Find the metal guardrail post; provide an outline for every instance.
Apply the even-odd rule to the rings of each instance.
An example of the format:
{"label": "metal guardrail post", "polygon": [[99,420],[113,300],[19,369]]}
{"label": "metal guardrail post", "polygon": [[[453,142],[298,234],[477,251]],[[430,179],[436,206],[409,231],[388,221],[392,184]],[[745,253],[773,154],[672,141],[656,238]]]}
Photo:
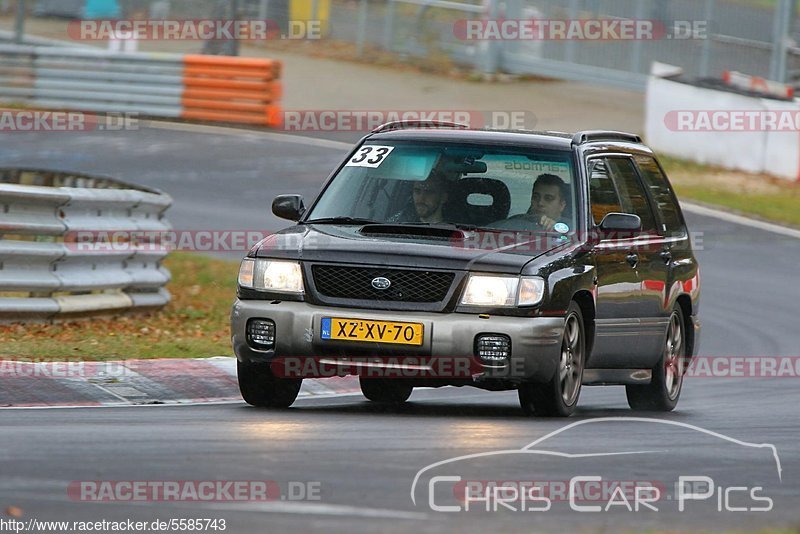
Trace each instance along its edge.
{"label": "metal guardrail post", "polygon": [[[499,68],[502,55],[501,42],[494,40],[488,40],[483,50],[483,56],[480,60],[480,67],[482,72],[486,74],[493,74],[497,72]],[[498,0],[488,0],[488,16],[489,20],[498,20],[499,10]]]}
{"label": "metal guardrail post", "polygon": [[359,0],[359,6],[357,22],[357,55],[363,58],[366,39],[366,35],[368,18],[368,0]]}
{"label": "metal guardrail post", "polygon": [[715,5],[715,0],[705,0],[705,10],[704,14],[706,25],[706,34],[703,45],[699,70],[701,76],[706,77],[710,76],[710,67],[713,42],[713,32],[710,26],[713,17]]}
{"label": "metal guardrail post", "polygon": [[[639,39],[634,40],[630,66],[631,71],[637,73],[642,72],[643,41]],[[636,20],[641,21],[646,18],[646,3],[641,1],[636,3],[635,14],[634,16]]]}
{"label": "metal guardrail post", "polygon": [[384,46],[385,50],[390,52],[393,50],[394,34],[394,18],[396,6],[394,0],[388,0],[385,6],[386,11],[385,16]]}
{"label": "metal guardrail post", "polygon": [[22,44],[24,41],[25,30],[24,29],[25,24],[26,8],[26,0],[17,0],[17,6],[15,18],[15,42],[18,44]]}
{"label": "metal guardrail post", "polygon": [[791,3],[795,0],[779,0],[775,8],[773,20],[773,44],[770,65],[770,79],[779,82],[785,82],[786,78],[788,43],[791,20],[793,9]]}
{"label": "metal guardrail post", "polygon": [[[579,44],[573,39],[568,39],[565,45],[564,57],[566,62],[574,63],[576,59],[577,45]],[[570,0],[568,7],[568,15],[570,19],[574,20],[578,18],[578,12],[581,4],[580,0]]]}

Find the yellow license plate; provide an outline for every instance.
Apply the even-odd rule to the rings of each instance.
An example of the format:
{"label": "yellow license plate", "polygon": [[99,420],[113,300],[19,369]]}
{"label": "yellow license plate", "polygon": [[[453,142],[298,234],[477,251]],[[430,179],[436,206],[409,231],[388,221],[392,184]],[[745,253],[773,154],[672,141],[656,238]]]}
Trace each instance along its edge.
{"label": "yellow license plate", "polygon": [[416,323],[380,321],[324,317],[322,321],[321,330],[321,338],[327,340],[343,340],[420,346],[423,342],[423,324]]}

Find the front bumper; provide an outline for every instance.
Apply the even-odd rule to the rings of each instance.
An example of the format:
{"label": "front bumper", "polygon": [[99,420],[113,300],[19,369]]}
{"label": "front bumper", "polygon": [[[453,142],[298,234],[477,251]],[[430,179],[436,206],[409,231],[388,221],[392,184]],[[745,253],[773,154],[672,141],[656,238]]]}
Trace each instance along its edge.
{"label": "front bumper", "polygon": [[[236,299],[231,312],[231,329],[233,350],[238,360],[244,363],[270,362],[277,358],[299,358],[332,357],[345,355],[396,356],[444,358],[473,358],[474,344],[476,334],[506,334],[511,340],[511,360],[505,368],[490,366],[481,367],[485,378],[505,378],[515,381],[527,380],[547,381],[555,374],[560,357],[564,321],[562,317],[516,317],[500,316],[480,317],[476,314],[391,311],[317,306],[302,302],[247,300]],[[325,340],[320,338],[322,317],[334,317],[386,321],[415,322],[424,324],[423,344],[418,347],[404,346],[398,349],[391,346],[357,342]],[[272,319],[276,326],[275,349],[266,351],[256,350],[248,345],[245,332],[247,321],[252,318]]]}

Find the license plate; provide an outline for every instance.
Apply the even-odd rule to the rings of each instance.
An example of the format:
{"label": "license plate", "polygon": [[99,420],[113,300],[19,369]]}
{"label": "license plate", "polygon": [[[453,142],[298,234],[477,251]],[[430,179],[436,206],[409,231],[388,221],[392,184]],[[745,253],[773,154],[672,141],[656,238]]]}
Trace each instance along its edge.
{"label": "license plate", "polygon": [[326,317],[322,319],[321,332],[321,338],[327,340],[342,340],[420,346],[423,341],[423,324],[415,323],[380,321]]}

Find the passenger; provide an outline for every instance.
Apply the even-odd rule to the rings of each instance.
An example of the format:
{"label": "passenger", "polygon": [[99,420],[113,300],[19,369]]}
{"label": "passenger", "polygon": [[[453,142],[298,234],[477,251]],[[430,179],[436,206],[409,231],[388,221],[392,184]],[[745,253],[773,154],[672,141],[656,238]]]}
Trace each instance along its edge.
{"label": "passenger", "polygon": [[512,227],[517,228],[521,222],[532,223],[547,231],[552,231],[556,224],[566,222],[564,215],[567,205],[567,199],[569,195],[569,186],[559,177],[552,174],[542,174],[537,177],[532,190],[531,205],[526,213],[513,216],[503,221],[499,221],[491,226],[505,228]]}
{"label": "passenger", "polygon": [[527,215],[531,216],[536,223],[546,230],[551,231],[557,222],[563,222],[563,216],[567,206],[567,199],[569,195],[568,185],[558,176],[551,174],[541,174],[534,183],[530,208]]}

